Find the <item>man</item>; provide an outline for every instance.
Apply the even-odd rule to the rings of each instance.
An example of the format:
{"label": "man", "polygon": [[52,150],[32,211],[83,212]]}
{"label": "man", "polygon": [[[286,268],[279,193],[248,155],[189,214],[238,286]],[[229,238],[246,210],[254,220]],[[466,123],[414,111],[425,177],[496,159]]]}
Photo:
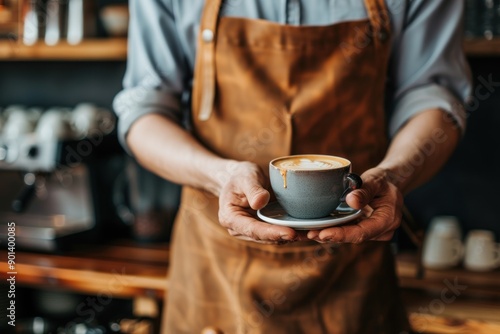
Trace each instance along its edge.
{"label": "man", "polygon": [[[121,138],[125,147],[146,167],[165,178],[184,185],[181,207],[176,221],[164,329],[165,333],[197,333],[207,326],[214,326],[227,333],[401,333],[409,328],[398,293],[392,255],[387,244],[400,224],[403,194],[429,179],[445,162],[454,149],[466,122],[461,106],[469,92],[468,70],[461,47],[461,27],[462,3],[443,0],[386,1],[382,0],[253,1],[187,0],[131,1],[130,54],[124,89],[115,100]],[[304,153],[332,154],[348,158],[363,180],[363,187],[348,194],[347,203],[354,208],[371,208],[371,214],[353,224],[300,233],[290,228],[267,224],[257,219],[255,213],[270,201],[266,164],[274,157]],[[181,113],[181,96],[192,84],[192,105],[189,113]]]}

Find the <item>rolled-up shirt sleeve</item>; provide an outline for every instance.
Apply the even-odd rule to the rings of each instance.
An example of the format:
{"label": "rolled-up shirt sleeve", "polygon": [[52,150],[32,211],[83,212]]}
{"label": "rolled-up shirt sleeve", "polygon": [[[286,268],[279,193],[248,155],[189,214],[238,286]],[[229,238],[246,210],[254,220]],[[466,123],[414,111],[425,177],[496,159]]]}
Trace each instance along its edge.
{"label": "rolled-up shirt sleeve", "polygon": [[129,28],[127,68],[123,82],[123,90],[117,94],[113,102],[113,108],[118,117],[118,134],[120,142],[127,152],[131,153],[127,145],[126,138],[130,128],[137,119],[145,115],[153,113],[164,115],[180,123],[181,118],[180,98],[184,88],[185,63],[183,54],[176,31],[175,21],[170,1],[140,0],[131,0],[129,5],[131,15]]}
{"label": "rolled-up shirt sleeve", "polygon": [[463,1],[435,0],[414,0],[407,6],[405,15],[401,16],[403,28],[398,40],[394,41],[390,70],[391,85],[393,89],[390,109],[389,135],[394,136],[401,127],[412,117],[418,113],[433,108],[437,108],[447,112],[463,132],[466,125],[466,116],[464,105],[470,95],[471,87],[471,74],[463,50]]}

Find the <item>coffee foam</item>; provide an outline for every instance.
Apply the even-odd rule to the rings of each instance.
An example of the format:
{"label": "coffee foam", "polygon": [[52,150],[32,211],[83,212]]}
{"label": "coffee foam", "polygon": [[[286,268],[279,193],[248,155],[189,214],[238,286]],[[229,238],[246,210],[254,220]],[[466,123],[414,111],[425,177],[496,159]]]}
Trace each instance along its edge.
{"label": "coffee foam", "polygon": [[292,170],[316,170],[329,169],[340,168],[346,165],[340,161],[336,160],[332,158],[317,156],[318,157],[310,157],[304,156],[302,157],[295,157],[287,158],[273,162],[274,166],[281,169]]}

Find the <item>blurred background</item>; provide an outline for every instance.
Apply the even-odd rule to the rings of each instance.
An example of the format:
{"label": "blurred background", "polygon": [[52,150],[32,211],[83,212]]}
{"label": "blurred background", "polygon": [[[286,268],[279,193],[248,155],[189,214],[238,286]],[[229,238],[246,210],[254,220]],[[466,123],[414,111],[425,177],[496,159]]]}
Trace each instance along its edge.
{"label": "blurred background", "polygon": [[[120,90],[125,69],[128,14],[126,0],[0,0],[0,232],[2,251],[1,285],[6,291],[0,293],[0,332],[31,333],[156,333],[158,329],[168,265],[168,243],[179,200],[180,188],[145,171],[123,152],[116,139],[116,120],[111,108],[113,98]],[[467,105],[468,127],[458,149],[443,170],[429,183],[407,196],[406,204],[416,226],[426,231],[435,217],[450,216],[459,225],[461,242],[471,230],[490,230],[497,243],[500,236],[500,220],[496,209],[500,179],[497,169],[500,164],[498,127],[500,120],[500,0],[465,0],[466,5],[464,46],[473,72],[475,87],[482,86],[481,91],[474,90],[471,104]],[[409,304],[415,297],[414,292],[425,287],[434,287],[428,294],[429,301],[419,301],[409,309],[426,308],[430,316],[446,315],[454,309],[446,303],[446,312],[432,312],[433,292],[442,292],[444,279],[466,279],[471,298],[486,308],[479,321],[500,321],[491,310],[498,310],[500,273],[497,267],[492,267],[486,278],[478,279],[483,273],[467,273],[459,261],[446,270],[424,275],[418,248],[407,233],[401,231],[393,242],[401,257],[398,263],[403,287],[409,291]],[[16,330],[6,324],[9,284],[2,278],[7,277],[8,222],[16,222],[16,266],[17,272],[16,298]],[[473,304],[455,304],[459,313],[479,306]]]}

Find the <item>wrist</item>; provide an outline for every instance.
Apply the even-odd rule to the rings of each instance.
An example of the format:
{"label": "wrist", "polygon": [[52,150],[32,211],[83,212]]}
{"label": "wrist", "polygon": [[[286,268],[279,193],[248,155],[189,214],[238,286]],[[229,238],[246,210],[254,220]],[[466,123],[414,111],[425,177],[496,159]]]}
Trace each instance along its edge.
{"label": "wrist", "polygon": [[230,176],[233,172],[230,172],[236,168],[237,161],[226,159],[219,158],[211,164],[211,168],[207,168],[208,165],[204,163],[200,164],[199,168],[205,172],[205,178],[207,181],[204,186],[204,188],[217,197],[220,196],[221,191],[229,181]]}
{"label": "wrist", "polygon": [[386,181],[398,187],[398,189],[401,182],[401,180],[397,175],[396,169],[391,167],[392,166],[384,165],[380,164],[371,170]]}
{"label": "wrist", "polygon": [[393,184],[402,193],[404,193],[409,179],[402,169],[398,166],[392,166],[384,164],[379,165],[375,168],[379,171],[380,175],[389,183]]}
{"label": "wrist", "polygon": [[223,190],[230,183],[238,182],[247,178],[254,178],[263,184],[266,184],[264,177],[264,175],[259,167],[255,163],[244,161],[240,161],[228,159],[220,159],[213,167],[210,171],[207,171],[207,176],[210,180],[210,181],[205,188],[218,197]]}

